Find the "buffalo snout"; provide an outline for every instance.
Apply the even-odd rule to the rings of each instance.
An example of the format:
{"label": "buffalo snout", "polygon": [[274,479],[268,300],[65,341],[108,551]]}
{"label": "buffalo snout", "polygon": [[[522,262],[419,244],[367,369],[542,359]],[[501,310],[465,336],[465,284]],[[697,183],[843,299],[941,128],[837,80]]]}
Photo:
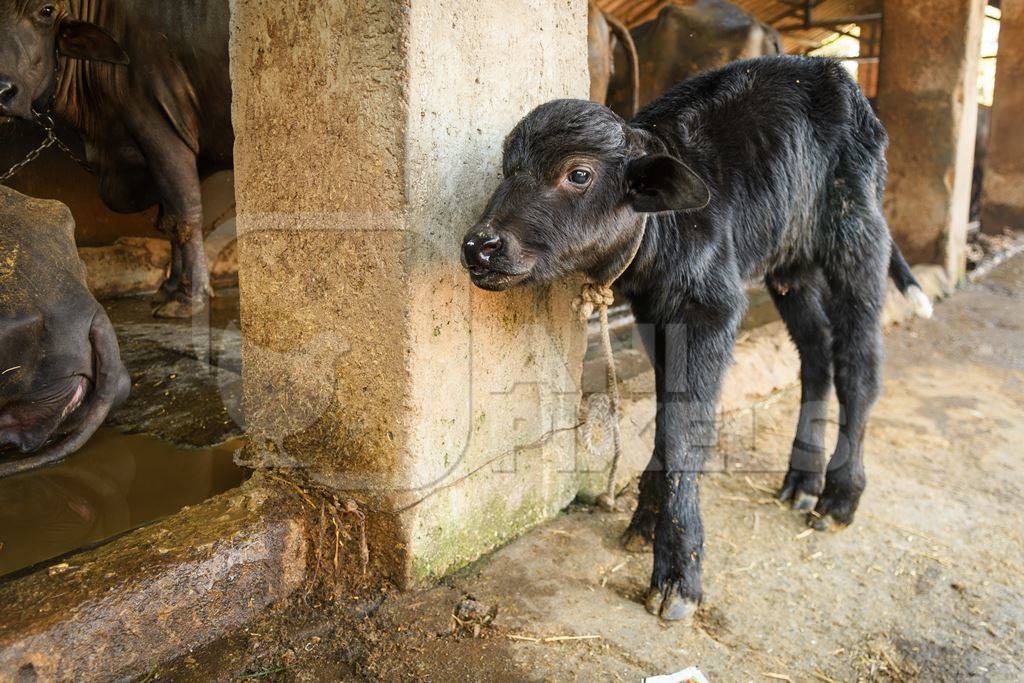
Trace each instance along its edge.
{"label": "buffalo snout", "polygon": [[28,120],[32,119],[32,99],[29,91],[20,84],[11,76],[0,74],[0,119],[4,120],[14,118],[18,118]]}
{"label": "buffalo snout", "polygon": [[0,75],[0,118],[9,118],[19,116],[23,114],[18,104],[19,87],[10,79],[4,76]]}
{"label": "buffalo snout", "polygon": [[519,243],[512,234],[478,226],[465,235],[462,244],[462,264],[468,271],[474,285],[483,289],[494,291],[504,290],[525,282],[530,275],[533,265],[533,259],[525,254]]}

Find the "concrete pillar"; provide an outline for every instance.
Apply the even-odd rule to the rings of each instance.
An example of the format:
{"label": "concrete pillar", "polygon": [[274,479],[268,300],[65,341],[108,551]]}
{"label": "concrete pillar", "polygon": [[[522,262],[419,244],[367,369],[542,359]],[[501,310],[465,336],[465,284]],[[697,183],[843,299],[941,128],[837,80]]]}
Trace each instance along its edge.
{"label": "concrete pillar", "polygon": [[968,221],[977,112],[977,79],[984,0],[883,0],[882,44],[877,107],[890,136],[889,181],[885,205],[892,232],[911,263],[932,263],[944,266],[955,281],[965,272],[966,227]]}
{"label": "concrete pillar", "polygon": [[250,459],[263,465],[293,469],[291,476],[356,498],[366,513],[371,561],[404,585],[462,565],[564,507],[578,490],[573,451],[585,336],[569,305],[575,289],[569,282],[496,295],[473,289],[459,264],[459,238],[471,225],[499,177],[502,138],[530,108],[555,97],[587,97],[587,0],[554,3],[517,0],[301,0],[290,3],[232,0],[235,153],[245,397]]}
{"label": "concrete pillar", "polygon": [[997,233],[1008,227],[1024,231],[1024,0],[1004,0],[1001,4],[1001,18],[990,136],[984,175],[982,201],[982,227],[986,232]]}

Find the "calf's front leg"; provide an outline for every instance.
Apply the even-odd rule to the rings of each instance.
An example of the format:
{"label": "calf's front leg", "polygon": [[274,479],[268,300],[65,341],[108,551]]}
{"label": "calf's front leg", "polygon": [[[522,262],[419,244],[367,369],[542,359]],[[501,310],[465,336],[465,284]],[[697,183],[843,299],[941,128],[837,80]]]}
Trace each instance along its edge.
{"label": "calf's front leg", "polygon": [[722,381],[730,359],[738,323],[738,315],[721,321],[678,324],[655,328],[655,362],[658,401],[654,458],[660,461],[662,472],[656,479],[657,512],[654,537],[654,567],[645,603],[648,611],[668,621],[687,619],[694,613],[702,598],[701,571],[704,537],[700,511],[699,479],[707,451],[714,442],[716,405]]}
{"label": "calf's front leg", "polygon": [[[662,474],[662,459],[656,447],[646,468],[640,477],[638,503],[631,520],[621,539],[624,547],[631,552],[645,552],[651,550],[655,536],[655,530],[662,493],[662,484],[660,479]],[[636,328],[652,366],[657,366],[657,332],[654,324],[640,322]]]}

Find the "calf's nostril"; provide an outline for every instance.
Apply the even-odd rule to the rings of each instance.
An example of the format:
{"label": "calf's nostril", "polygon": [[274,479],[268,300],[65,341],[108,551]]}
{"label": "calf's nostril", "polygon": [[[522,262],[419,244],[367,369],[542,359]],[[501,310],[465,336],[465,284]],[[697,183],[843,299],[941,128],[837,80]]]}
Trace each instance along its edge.
{"label": "calf's nostril", "polygon": [[502,247],[502,241],[500,237],[494,236],[479,235],[464,242],[463,247],[463,253],[466,265],[471,268],[482,268],[488,266],[493,256],[499,253]]}
{"label": "calf's nostril", "polygon": [[467,240],[463,245],[463,257],[466,266],[474,266],[476,262],[477,246],[475,240]]}
{"label": "calf's nostril", "polygon": [[17,86],[6,80],[0,80],[0,103],[8,103],[14,99],[18,91]]}
{"label": "calf's nostril", "polygon": [[480,245],[479,254],[480,259],[485,262],[489,262],[490,259],[499,252],[502,246],[502,239],[496,236],[485,239]]}

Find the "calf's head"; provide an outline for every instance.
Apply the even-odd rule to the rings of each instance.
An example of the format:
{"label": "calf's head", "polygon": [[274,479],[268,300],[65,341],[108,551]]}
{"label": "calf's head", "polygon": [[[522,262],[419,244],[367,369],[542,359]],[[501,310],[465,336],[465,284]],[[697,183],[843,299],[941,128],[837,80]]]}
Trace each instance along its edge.
{"label": "calf's head", "polygon": [[128,64],[127,54],[108,33],[96,25],[70,18],[68,0],[0,0],[0,120],[12,117],[31,119],[33,108],[42,111],[56,87],[56,62],[58,53],[67,57],[123,64]]}
{"label": "calf's head", "polygon": [[648,133],[631,127],[605,106],[578,100],[557,100],[538,107],[520,122],[504,141],[503,180],[490,199],[480,220],[464,237],[461,256],[474,284],[487,290],[504,290],[520,284],[548,282],[575,271],[600,279],[633,242],[644,213],[694,210],[708,205],[709,188],[688,166],[664,152],[664,146]]}

